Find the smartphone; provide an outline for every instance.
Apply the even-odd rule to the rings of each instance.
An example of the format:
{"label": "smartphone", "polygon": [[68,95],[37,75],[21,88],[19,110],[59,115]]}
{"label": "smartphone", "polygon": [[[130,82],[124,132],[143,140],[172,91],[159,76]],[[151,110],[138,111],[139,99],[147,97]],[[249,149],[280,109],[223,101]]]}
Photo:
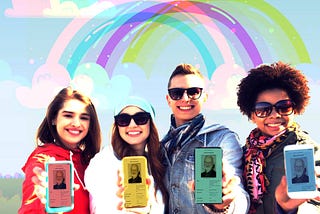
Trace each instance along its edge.
{"label": "smartphone", "polygon": [[195,164],[194,168],[195,168],[194,174],[195,182],[195,203],[222,203],[222,149],[219,147],[200,147],[195,149]]}
{"label": "smartphone", "polygon": [[52,162],[48,162],[45,164],[45,168],[48,175],[47,180],[48,185],[46,189],[46,212],[50,213],[63,212],[67,212],[73,210],[74,206],[74,194],[73,185],[74,181],[73,174],[73,163],[70,161],[56,161]]}
{"label": "smartphone", "polygon": [[290,198],[301,199],[313,198],[316,196],[317,192],[316,182],[315,171],[314,150],[314,146],[305,144],[303,145],[289,145],[284,147],[284,156],[286,175],[288,187],[288,195]]}
{"label": "smartphone", "polygon": [[147,173],[147,159],[143,156],[129,156],[122,159],[124,179],[124,201],[125,199],[124,207],[128,208],[131,207],[143,207],[147,206],[148,202],[148,187],[146,183]]}

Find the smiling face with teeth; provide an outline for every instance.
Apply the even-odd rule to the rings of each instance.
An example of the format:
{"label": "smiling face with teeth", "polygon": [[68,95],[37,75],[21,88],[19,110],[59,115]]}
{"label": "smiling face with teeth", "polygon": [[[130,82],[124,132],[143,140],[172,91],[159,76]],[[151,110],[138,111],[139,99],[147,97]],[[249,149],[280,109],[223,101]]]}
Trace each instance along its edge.
{"label": "smiling face with teeth", "polygon": [[[130,123],[128,126],[122,127],[118,126],[119,132],[120,135],[122,139],[130,145],[132,149],[134,149],[136,153],[136,155],[143,155],[145,150],[145,146],[150,133],[150,119],[146,124],[142,125],[137,125],[133,119],[131,119]],[[125,113],[130,115],[134,115],[139,112],[143,112],[144,111],[136,106],[126,106],[121,112],[121,113]]]}
{"label": "smiling face with teeth", "polygon": [[[203,91],[199,99],[190,99],[185,91],[184,94],[180,100],[175,100],[171,99],[167,93],[166,98],[167,102],[172,111],[174,115],[177,127],[191,120],[195,117],[201,112],[203,104],[207,99],[207,94]],[[194,74],[188,74],[186,75],[180,74],[175,76],[171,79],[169,88],[182,88],[186,89],[194,87],[205,88],[205,84],[204,80],[201,76]]]}
{"label": "smiling face with teeth", "polygon": [[67,147],[71,149],[77,148],[80,142],[87,134],[89,129],[90,121],[90,115],[86,109],[87,105],[79,100],[75,99],[70,99],[65,102],[63,107],[59,110],[56,119],[52,122],[56,125],[56,129],[62,143]]}
{"label": "smiling face with teeth", "polygon": [[[254,112],[251,113],[251,119],[257,126],[257,127],[264,135],[269,136],[273,136],[279,133],[284,130],[290,126],[291,126],[294,121],[295,112],[287,116],[283,116],[276,112],[276,111],[273,107],[273,109],[270,115],[264,118],[260,118],[256,116]],[[290,98],[285,90],[279,89],[267,89],[269,90],[262,91],[257,97],[256,103],[261,102],[267,102],[273,104],[274,104],[281,100],[285,100],[290,99]]]}

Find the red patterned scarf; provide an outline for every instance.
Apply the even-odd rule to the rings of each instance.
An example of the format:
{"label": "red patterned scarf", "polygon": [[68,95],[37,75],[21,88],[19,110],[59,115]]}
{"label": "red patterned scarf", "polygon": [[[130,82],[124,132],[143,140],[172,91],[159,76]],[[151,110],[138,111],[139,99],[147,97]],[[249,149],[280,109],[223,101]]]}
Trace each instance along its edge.
{"label": "red patterned scarf", "polygon": [[251,132],[246,140],[246,144],[244,149],[245,161],[244,173],[244,177],[246,181],[247,188],[249,192],[251,201],[251,205],[249,213],[255,213],[256,211],[255,207],[262,203],[262,199],[263,195],[266,191],[266,186],[268,186],[269,182],[265,174],[266,158],[270,156],[274,150],[283,140],[287,138],[288,131],[296,130],[297,125],[295,122],[292,126],[276,135],[272,137],[268,137],[263,135],[259,129],[255,129],[251,131]]}

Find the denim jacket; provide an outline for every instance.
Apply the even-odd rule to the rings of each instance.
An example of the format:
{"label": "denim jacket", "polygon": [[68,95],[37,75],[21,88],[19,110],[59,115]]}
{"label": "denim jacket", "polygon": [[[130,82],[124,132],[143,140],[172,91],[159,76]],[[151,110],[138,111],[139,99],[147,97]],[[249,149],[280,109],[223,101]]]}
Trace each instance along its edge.
{"label": "denim jacket", "polygon": [[[194,214],[199,214],[208,213],[202,204],[196,204],[194,200],[194,192],[190,191],[187,184],[188,182],[188,167],[186,167],[190,160],[194,160],[194,149],[197,147],[221,147],[223,150],[223,165],[227,164],[234,171],[230,172],[242,179],[242,164],[241,160],[242,156],[242,150],[239,141],[238,135],[222,125],[214,124],[207,127],[206,123],[198,133],[197,136],[187,143],[175,153],[175,160],[171,163],[164,147],[163,150],[165,154],[167,168],[165,178],[166,183],[169,194],[169,213]],[[231,203],[234,203],[228,213],[239,213],[243,214],[247,212],[249,205],[249,197],[247,193],[244,189],[242,183],[239,183],[236,190],[236,199]]]}

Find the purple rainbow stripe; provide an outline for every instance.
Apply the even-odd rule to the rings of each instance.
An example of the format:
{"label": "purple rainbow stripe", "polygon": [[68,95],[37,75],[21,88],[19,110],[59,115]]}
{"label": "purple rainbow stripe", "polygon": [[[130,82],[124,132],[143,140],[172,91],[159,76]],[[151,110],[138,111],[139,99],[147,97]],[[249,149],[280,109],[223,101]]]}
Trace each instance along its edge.
{"label": "purple rainbow stripe", "polygon": [[229,28],[230,31],[234,32],[234,33],[245,48],[252,62],[253,66],[256,66],[262,63],[262,59],[258,50],[254,43],[248,34],[239,22],[233,17],[225,11],[212,5],[200,2],[189,1],[183,2],[178,1],[169,2],[163,3],[158,4],[145,9],[133,16],[125,22],[124,22],[122,26],[118,28],[105,45],[97,59],[97,64],[101,65],[102,67],[106,67],[108,61],[111,54],[115,49],[120,41],[131,31],[142,23],[146,21],[159,15],[166,15],[172,13],[181,13],[181,11],[188,13],[193,13],[198,14],[205,15],[213,19],[217,20]]}

